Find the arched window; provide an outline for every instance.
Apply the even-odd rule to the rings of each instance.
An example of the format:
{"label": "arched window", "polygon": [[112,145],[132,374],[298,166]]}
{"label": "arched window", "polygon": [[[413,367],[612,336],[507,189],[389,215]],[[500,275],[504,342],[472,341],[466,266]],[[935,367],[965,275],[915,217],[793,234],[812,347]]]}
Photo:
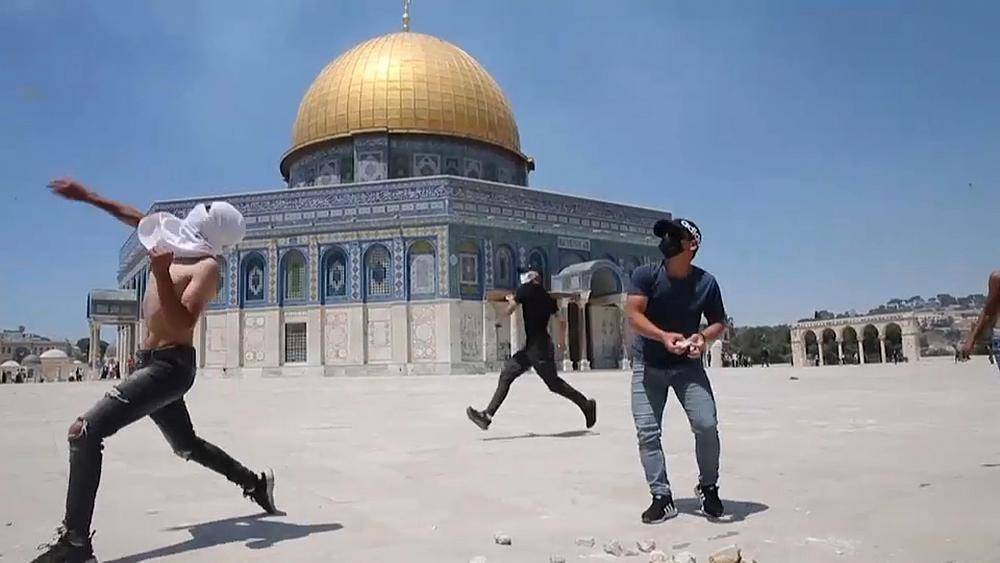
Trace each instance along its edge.
{"label": "arched window", "polygon": [[457,255],[459,262],[459,283],[462,293],[470,293],[478,291],[480,282],[479,275],[479,251],[477,243],[471,240],[460,243],[457,247]]}
{"label": "arched window", "polygon": [[243,258],[243,263],[241,269],[241,304],[261,303],[265,301],[266,279],[266,263],[264,257],[258,253],[254,252],[247,255]]}
{"label": "arched window", "polygon": [[528,262],[529,269],[536,270],[541,274],[542,282],[545,287],[549,286],[547,259],[544,249],[536,248],[529,253]]}
{"label": "arched window", "polygon": [[347,298],[347,260],[346,253],[340,248],[335,247],[328,250],[324,256],[323,267],[321,273],[321,286],[323,290],[324,301]]}
{"label": "arched window", "polygon": [[219,275],[217,292],[213,300],[213,304],[218,305],[224,305],[227,303],[228,291],[228,265],[226,259],[221,256],[216,257],[219,270]]}
{"label": "arched window", "polygon": [[514,264],[514,255],[512,249],[506,245],[499,245],[495,252],[495,287],[509,289],[515,287],[514,277],[515,269]]}
{"label": "arched window", "polygon": [[577,251],[567,250],[560,250],[560,271],[565,268],[577,264],[587,261],[589,259],[582,253]]}
{"label": "arched window", "polygon": [[305,301],[307,297],[307,285],[306,260],[301,252],[293,249],[286,252],[281,260],[279,274],[281,302],[298,302]]}
{"label": "arched window", "polygon": [[374,244],[367,250],[364,261],[365,267],[365,298],[387,298],[392,295],[391,254],[384,245]]}
{"label": "arched window", "polygon": [[410,297],[433,295],[435,291],[435,263],[434,248],[429,241],[416,241],[410,246],[408,254],[408,285]]}

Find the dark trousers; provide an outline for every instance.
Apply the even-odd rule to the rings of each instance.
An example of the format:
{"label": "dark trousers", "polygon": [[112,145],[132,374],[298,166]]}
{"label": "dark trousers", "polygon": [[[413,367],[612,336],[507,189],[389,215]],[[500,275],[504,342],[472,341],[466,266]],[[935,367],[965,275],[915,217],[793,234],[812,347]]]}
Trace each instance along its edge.
{"label": "dark trousers", "polygon": [[497,388],[491,401],[485,412],[493,417],[505,399],[514,380],[530,368],[534,368],[536,372],[546,384],[549,390],[570,400],[582,409],[586,406],[586,397],[557,375],[554,354],[554,348],[550,339],[540,339],[529,343],[506,362],[500,374]]}
{"label": "dark trousers", "polygon": [[141,352],[139,369],[128,379],[118,384],[72,425],[69,432],[70,454],[70,471],[64,523],[67,529],[81,537],[88,537],[101,473],[103,440],[124,427],[148,415],[159,428],[176,454],[186,460],[192,460],[224,476],[247,491],[256,485],[255,474],[215,446],[199,438],[195,433],[183,396],[193,385],[196,370],[195,351],[192,347],[177,346]]}

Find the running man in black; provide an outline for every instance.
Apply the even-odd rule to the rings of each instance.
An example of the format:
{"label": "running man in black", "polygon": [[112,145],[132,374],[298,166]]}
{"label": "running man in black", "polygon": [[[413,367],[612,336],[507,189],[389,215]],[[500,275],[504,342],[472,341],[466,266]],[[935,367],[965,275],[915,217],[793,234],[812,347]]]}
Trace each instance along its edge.
{"label": "running man in black", "polygon": [[[587,429],[593,427],[596,422],[596,401],[587,398],[557,375],[553,343],[548,331],[549,318],[558,311],[557,303],[542,286],[540,274],[533,270],[522,275],[521,284],[514,295],[508,296],[508,304],[504,312],[508,316],[514,312],[518,305],[523,306],[524,325],[526,337],[525,346],[508,360],[501,371],[497,388],[491,401],[485,410],[479,411],[470,406],[466,409],[468,417],[482,430],[487,430],[509,391],[512,382],[530,368],[534,369],[552,392],[567,398],[579,407],[585,416]],[[564,330],[560,330],[560,349],[565,349]]]}

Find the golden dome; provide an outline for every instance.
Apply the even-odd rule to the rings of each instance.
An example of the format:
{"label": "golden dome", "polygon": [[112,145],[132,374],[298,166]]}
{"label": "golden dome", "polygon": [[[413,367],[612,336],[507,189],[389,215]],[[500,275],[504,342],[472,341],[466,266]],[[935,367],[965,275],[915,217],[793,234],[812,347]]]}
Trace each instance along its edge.
{"label": "golden dome", "polygon": [[509,102],[496,82],[474,58],[453,44],[428,35],[411,32],[398,32],[370,39],[347,51],[323,69],[308,90],[302,100],[294,126],[292,147],[283,160],[301,148],[329,140],[366,132],[420,133],[468,138],[500,146],[521,156],[518,131]]}

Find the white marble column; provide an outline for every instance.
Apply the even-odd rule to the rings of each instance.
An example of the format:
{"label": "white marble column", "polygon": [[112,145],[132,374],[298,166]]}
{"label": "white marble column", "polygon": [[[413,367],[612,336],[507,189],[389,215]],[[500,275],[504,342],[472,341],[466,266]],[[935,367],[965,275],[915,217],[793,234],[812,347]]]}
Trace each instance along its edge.
{"label": "white marble column", "polygon": [[888,363],[888,360],[886,352],[886,340],[883,336],[879,338],[880,343],[881,355],[882,359],[882,363]]}
{"label": "white marble column", "polygon": [[844,364],[844,358],[843,343],[842,339],[837,341],[838,351],[838,357],[840,365]]}
{"label": "white marble column", "polygon": [[524,323],[523,312],[521,306],[517,306],[511,315],[510,326],[511,336],[510,340],[511,344],[511,356],[524,347],[526,337],[524,333]]}
{"label": "white marble column", "polygon": [[627,371],[631,369],[630,363],[628,357],[628,347],[630,346],[629,329],[628,322],[623,303],[617,306],[620,319],[620,330],[621,340],[620,361],[619,368],[622,370]]}
{"label": "white marble column", "polygon": [[96,369],[100,354],[100,323],[96,321],[91,321],[90,326],[90,343],[88,357],[88,363],[92,369]]}
{"label": "white marble column", "polygon": [[560,309],[559,314],[562,321],[563,338],[562,342],[566,345],[563,350],[562,369],[565,373],[573,370],[573,363],[570,355],[569,346],[570,339],[569,326],[569,318],[568,307],[571,299],[565,298],[559,300]]}
{"label": "white marble column", "polygon": [[819,364],[821,367],[826,365],[825,363],[824,348],[822,339],[822,335],[817,338],[817,347],[819,359]]}
{"label": "white marble column", "polygon": [[867,363],[865,356],[863,339],[858,338],[858,345],[859,360],[862,365]]}
{"label": "white marble column", "polygon": [[590,370],[590,362],[587,353],[587,344],[589,337],[589,330],[586,311],[588,301],[582,298],[579,302],[579,320],[578,324],[579,330],[579,342],[580,358],[579,365],[580,371],[585,371]]}

